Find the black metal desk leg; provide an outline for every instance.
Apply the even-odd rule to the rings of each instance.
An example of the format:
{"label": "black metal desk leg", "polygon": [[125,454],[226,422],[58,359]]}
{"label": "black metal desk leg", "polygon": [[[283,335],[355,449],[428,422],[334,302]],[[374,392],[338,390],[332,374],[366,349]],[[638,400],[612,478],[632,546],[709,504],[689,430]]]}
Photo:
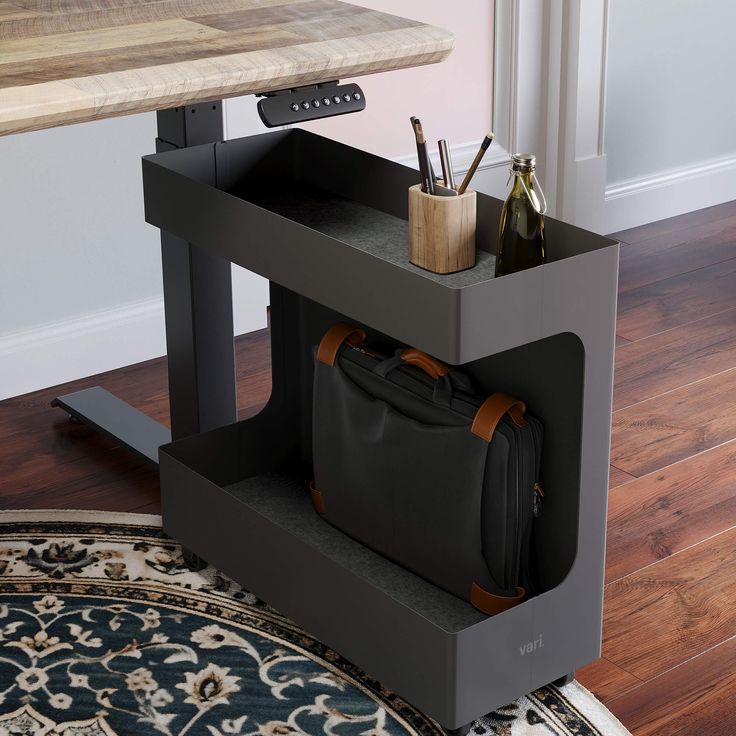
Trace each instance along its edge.
{"label": "black metal desk leg", "polygon": [[[51,404],[65,409],[70,415],[108,435],[141,456],[157,464],[159,446],[175,439],[236,421],[236,407],[231,274],[230,263],[204,253],[191,244],[162,232],[162,254],[172,432],[99,387],[57,397]],[[161,151],[219,141],[223,138],[222,105],[220,101],[159,111],[156,149]]]}
{"label": "black metal desk leg", "polygon": [[[229,262],[206,253],[194,246],[162,230],[161,237],[172,437],[176,439],[234,422],[237,418],[233,334],[231,267]],[[157,112],[158,127],[157,152],[223,140],[222,106],[220,102],[181,107]]]}

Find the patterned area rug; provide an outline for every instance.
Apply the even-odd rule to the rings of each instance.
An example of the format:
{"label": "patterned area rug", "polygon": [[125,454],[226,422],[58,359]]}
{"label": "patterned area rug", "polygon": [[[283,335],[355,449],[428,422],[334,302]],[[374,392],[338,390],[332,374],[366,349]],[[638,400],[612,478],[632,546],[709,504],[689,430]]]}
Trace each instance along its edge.
{"label": "patterned area rug", "polygon": [[[280,736],[325,734],[329,736],[440,736],[445,732],[434,722],[211,567],[194,574],[184,564],[179,546],[164,535],[157,516],[87,512],[2,512],[0,528],[0,736],[126,736],[130,734],[161,734],[172,736]],[[629,733],[577,682],[561,689],[547,686],[473,724],[473,736],[617,736]]]}

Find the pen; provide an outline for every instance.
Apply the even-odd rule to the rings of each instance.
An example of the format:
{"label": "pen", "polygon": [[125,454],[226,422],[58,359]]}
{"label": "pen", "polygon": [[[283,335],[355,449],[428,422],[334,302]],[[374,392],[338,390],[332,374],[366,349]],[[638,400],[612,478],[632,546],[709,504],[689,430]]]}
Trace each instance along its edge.
{"label": "pen", "polygon": [[439,152],[444,182],[445,186],[455,190],[454,176],[449,148],[446,140],[442,138],[438,143]]}
{"label": "pen", "polygon": [[423,182],[422,189],[425,193],[435,194],[434,182],[431,173],[431,166],[428,155],[426,144],[421,126],[419,126],[417,133],[417,147],[421,174]]}
{"label": "pen", "polygon": [[434,184],[435,182],[431,163],[429,159],[422,127],[420,120],[413,115],[410,119],[415,134],[420,171],[422,179],[422,191],[430,194],[434,194]]}
{"label": "pen", "polygon": [[[423,132],[421,122],[416,116],[411,116],[410,119],[415,136],[417,135],[419,131]],[[433,184],[437,181],[437,178],[432,165],[431,160],[427,157],[429,165],[429,176]],[[420,163],[420,170],[421,168],[421,161]]]}
{"label": "pen", "polygon": [[481,161],[492,141],[494,137],[493,131],[485,136],[478,152],[475,157],[458,190],[458,194],[463,194],[467,188]]}

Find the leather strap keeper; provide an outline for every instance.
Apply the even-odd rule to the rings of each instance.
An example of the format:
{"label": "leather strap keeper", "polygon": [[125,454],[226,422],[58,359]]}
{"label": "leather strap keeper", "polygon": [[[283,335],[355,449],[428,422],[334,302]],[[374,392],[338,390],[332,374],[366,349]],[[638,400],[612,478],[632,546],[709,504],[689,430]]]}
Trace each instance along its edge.
{"label": "leather strap keeper", "polygon": [[326,508],[325,504],[324,499],[320,491],[315,488],[313,480],[309,485],[311,499],[314,507],[318,514],[323,514],[326,512]]}
{"label": "leather strap keeper", "polygon": [[488,615],[495,615],[503,612],[513,607],[519,603],[524,599],[526,592],[524,588],[516,587],[516,596],[500,596],[492,594],[480,587],[477,583],[473,582],[471,586],[471,592],[470,597],[471,603],[475,608]]}
{"label": "leather strap keeper", "polygon": [[471,433],[490,443],[497,426],[504,414],[509,413],[516,426],[525,427],[527,423],[523,416],[526,406],[524,402],[503,393],[494,393],[487,399],[483,403],[478,410],[471,426]]}
{"label": "leather strap keeper", "polygon": [[338,351],[345,340],[347,340],[354,345],[360,345],[366,340],[366,332],[362,329],[346,323],[338,323],[329,329],[322,338],[318,347],[317,354],[317,360],[329,366],[334,366]]}

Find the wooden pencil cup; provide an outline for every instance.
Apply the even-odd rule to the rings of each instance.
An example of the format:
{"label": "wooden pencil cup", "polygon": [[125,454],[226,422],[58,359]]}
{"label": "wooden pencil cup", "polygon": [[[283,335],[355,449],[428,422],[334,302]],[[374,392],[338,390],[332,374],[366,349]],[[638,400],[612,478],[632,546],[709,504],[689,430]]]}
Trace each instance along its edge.
{"label": "wooden pencil cup", "polygon": [[421,191],[421,184],[409,188],[408,214],[409,238],[409,260],[417,266],[436,273],[447,274],[471,268],[475,265],[476,255],[476,192],[468,190],[457,197],[431,195]]}

